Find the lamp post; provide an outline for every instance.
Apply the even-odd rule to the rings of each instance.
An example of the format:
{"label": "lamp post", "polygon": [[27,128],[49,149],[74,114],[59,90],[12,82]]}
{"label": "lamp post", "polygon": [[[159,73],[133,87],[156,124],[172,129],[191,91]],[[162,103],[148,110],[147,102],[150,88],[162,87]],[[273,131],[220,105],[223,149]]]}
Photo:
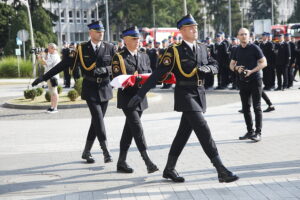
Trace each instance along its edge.
{"label": "lamp post", "polygon": [[274,25],[274,0],[271,0],[271,24]]}
{"label": "lamp post", "polygon": [[[30,31],[31,45],[32,49],[36,48],[35,47],[35,44],[33,34],[33,29],[32,25],[31,14],[29,6],[28,1],[24,0],[19,1],[22,3],[26,6],[28,13],[29,23],[30,27]],[[32,54],[32,58],[33,70],[33,78],[37,77],[36,76],[36,71],[35,67],[36,61],[36,55],[34,54]]]}
{"label": "lamp post", "polygon": [[244,0],[242,0],[240,7],[241,15],[241,27],[244,27],[244,14],[245,4]]}
{"label": "lamp post", "polygon": [[204,24],[204,40],[206,37],[206,31],[207,33],[206,26],[206,22],[207,16],[203,16]]}
{"label": "lamp post", "polygon": [[110,41],[110,35],[109,26],[109,22],[108,7],[108,0],[105,0],[105,4],[106,16],[106,29],[107,37],[107,41]]}
{"label": "lamp post", "polygon": [[183,0],[183,14],[184,16],[187,15],[187,7],[186,0]]}
{"label": "lamp post", "polygon": [[229,19],[229,36],[233,35],[232,34],[232,30],[231,15],[231,0],[229,0],[228,3],[228,12],[229,16],[228,21]]}

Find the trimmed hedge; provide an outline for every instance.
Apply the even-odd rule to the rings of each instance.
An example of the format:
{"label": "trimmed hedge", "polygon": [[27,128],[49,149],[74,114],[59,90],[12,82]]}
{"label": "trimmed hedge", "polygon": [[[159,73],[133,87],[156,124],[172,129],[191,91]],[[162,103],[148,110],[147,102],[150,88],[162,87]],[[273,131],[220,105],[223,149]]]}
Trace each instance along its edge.
{"label": "trimmed hedge", "polygon": [[76,101],[76,100],[78,97],[79,96],[77,91],[73,89],[74,90],[71,90],[69,91],[67,96],[68,96],[71,101]]}
{"label": "trimmed hedge", "polygon": [[[11,57],[6,57],[0,60],[0,77],[3,78],[10,78],[18,77],[18,61],[16,57],[15,57],[9,56]],[[27,60],[24,61],[21,57],[20,59],[20,65],[19,63],[20,69],[20,77],[31,77],[32,75],[32,65],[31,61]]]}
{"label": "trimmed hedge", "polygon": [[74,88],[77,92],[80,97],[81,95],[82,89],[82,85],[83,79],[81,76],[80,78],[76,80]]}

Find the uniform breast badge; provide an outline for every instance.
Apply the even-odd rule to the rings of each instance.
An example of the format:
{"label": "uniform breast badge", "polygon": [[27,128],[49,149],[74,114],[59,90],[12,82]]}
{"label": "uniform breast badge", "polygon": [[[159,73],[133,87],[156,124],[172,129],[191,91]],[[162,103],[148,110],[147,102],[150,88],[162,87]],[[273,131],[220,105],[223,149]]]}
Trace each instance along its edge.
{"label": "uniform breast badge", "polygon": [[171,64],[171,58],[169,57],[165,57],[163,60],[163,64],[168,66],[169,65]]}

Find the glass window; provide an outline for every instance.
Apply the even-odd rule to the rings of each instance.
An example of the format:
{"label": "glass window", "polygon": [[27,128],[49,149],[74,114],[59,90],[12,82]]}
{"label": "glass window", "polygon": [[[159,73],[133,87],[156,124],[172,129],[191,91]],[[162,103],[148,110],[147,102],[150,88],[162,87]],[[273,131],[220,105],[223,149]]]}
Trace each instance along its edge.
{"label": "glass window", "polygon": [[63,23],[65,22],[65,11],[63,9],[60,14],[60,15],[61,20],[60,18],[62,24]]}
{"label": "glass window", "polygon": [[87,11],[83,11],[83,22],[86,23],[87,23]]}
{"label": "glass window", "polygon": [[69,11],[69,23],[73,23],[73,11]]}
{"label": "glass window", "polygon": [[81,11],[79,10],[80,11],[76,11],[76,23],[81,23]]}

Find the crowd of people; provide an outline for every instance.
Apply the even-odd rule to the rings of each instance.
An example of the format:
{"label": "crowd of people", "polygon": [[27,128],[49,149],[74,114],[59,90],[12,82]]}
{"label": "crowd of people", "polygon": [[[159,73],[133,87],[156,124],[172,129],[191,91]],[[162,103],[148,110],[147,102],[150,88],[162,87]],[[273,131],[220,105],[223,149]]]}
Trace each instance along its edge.
{"label": "crowd of people", "polygon": [[[170,37],[162,41],[149,41],[146,47],[142,46],[140,33],[136,26],[130,27],[122,32],[122,39],[116,45],[103,41],[104,27],[101,21],[96,21],[88,25],[90,40],[74,46],[65,46],[62,52],[62,60],[51,67],[45,74],[33,81],[32,86],[51,79],[55,75],[63,71],[65,72],[65,86],[70,88],[70,76],[69,71],[78,72],[77,79],[80,73],[83,77],[81,98],[86,101],[91,115],[91,122],[82,156],[87,163],[94,163],[95,159],[90,152],[96,137],[103,152],[104,164],[113,161],[108,145],[104,119],[109,100],[113,98],[111,80],[122,75],[135,75],[135,82],[131,87],[119,88],[117,96],[117,107],[122,110],[126,118],[120,141],[120,151],[116,170],[121,173],[133,173],[134,169],[126,161],[128,151],[134,139],[149,174],[158,171],[158,167],[149,157],[141,119],[144,110],[148,108],[146,93],[158,83],[168,80],[171,73],[176,79],[174,94],[174,110],[182,113],[179,127],[171,146],[162,176],[175,182],[184,182],[185,180],[175,169],[177,161],[193,130],[194,131],[205,153],[217,171],[219,182],[233,182],[240,178],[226,168],[222,162],[214,140],[203,114],[206,110],[206,103],[205,88],[224,89],[228,88],[239,89],[242,103],[242,110],[247,130],[246,134],[238,138],[242,140],[250,139],[258,143],[261,139],[262,127],[261,97],[269,103],[268,111],[274,110],[272,104],[263,90],[284,90],[293,86],[295,70],[299,68],[299,41],[296,46],[289,35],[282,35],[278,36],[278,42],[274,43],[270,33],[264,33],[260,42],[256,40],[254,35],[244,28],[240,29],[236,38],[228,39],[223,32],[216,35],[215,43],[209,38],[202,42],[198,42],[198,24],[189,13],[176,23],[182,37]],[[255,130],[253,124],[250,108],[253,104],[255,115]],[[215,75],[217,76],[218,86],[213,88]],[[171,84],[164,84],[162,89],[170,88]],[[145,81],[143,74],[151,74]],[[277,86],[275,89],[275,73],[277,78]]]}

